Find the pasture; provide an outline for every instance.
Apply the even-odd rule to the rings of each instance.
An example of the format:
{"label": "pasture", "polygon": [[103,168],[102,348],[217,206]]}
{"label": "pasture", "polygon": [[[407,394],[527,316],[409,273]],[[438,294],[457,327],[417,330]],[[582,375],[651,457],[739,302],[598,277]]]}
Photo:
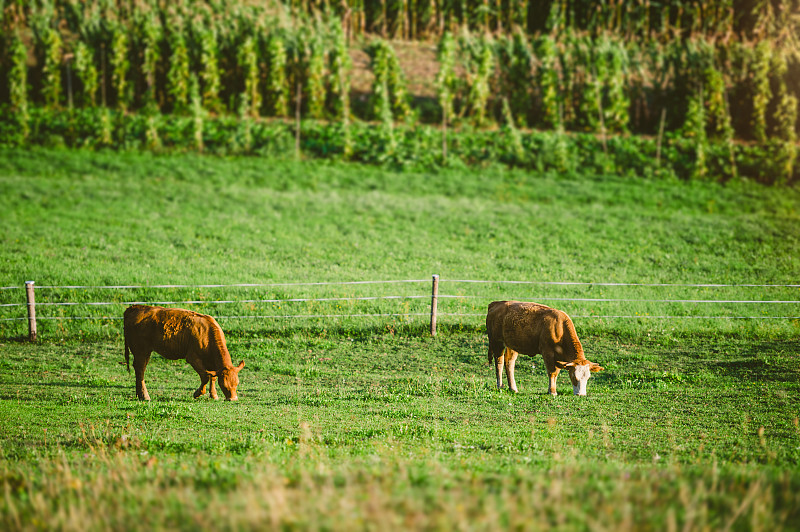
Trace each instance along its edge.
{"label": "pasture", "polygon": [[[108,302],[103,306],[40,306],[39,342],[29,344],[23,306],[0,306],[0,525],[4,529],[187,529],[210,525],[220,530],[279,529],[572,530],[797,529],[800,522],[800,334],[797,303],[755,303],[798,300],[797,286],[798,278],[798,191],[740,182],[719,184],[573,175],[538,175],[493,168],[416,173],[335,163],[33,149],[0,152],[0,287],[20,287],[29,278],[37,282],[37,303]],[[234,362],[244,359],[238,404],[191,398],[198,378],[189,365],[153,356],[146,374],[152,402],[139,403],[123,361],[121,315],[127,301],[199,301],[183,306],[218,316],[293,315],[297,318],[220,318]],[[549,397],[541,357],[518,360],[518,395],[496,390],[482,321],[488,301],[505,298],[539,300],[571,314],[589,359],[607,368],[590,379],[587,398],[574,397],[566,374],[559,377],[559,397]],[[386,297],[430,294],[430,275],[441,274],[443,294],[438,336],[427,335],[426,298]],[[356,281],[421,280],[401,285],[299,285]],[[2,305],[24,302],[23,288],[1,290]],[[504,284],[500,281],[589,283],[584,285]],[[95,287],[110,285],[149,287],[109,290]],[[199,287],[240,283],[258,287]]]}

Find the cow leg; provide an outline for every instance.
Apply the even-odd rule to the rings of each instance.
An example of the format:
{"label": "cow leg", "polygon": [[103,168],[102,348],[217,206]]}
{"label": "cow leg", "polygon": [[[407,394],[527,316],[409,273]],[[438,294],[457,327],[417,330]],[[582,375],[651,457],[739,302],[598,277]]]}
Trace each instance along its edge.
{"label": "cow leg", "polygon": [[517,352],[510,349],[511,348],[506,347],[504,351],[505,355],[504,360],[505,365],[505,369],[506,375],[510,390],[514,393],[517,393],[518,391],[514,376],[515,363],[518,356]]}
{"label": "cow leg", "polygon": [[549,377],[548,392],[550,395],[555,396],[557,395],[557,389],[556,382],[560,369],[556,366],[555,361],[554,355],[550,354],[543,354],[543,358],[545,363],[546,370]]}
{"label": "cow leg", "polygon": [[218,395],[215,386],[216,377],[211,376],[213,377],[209,377],[210,386],[209,391],[210,395],[212,399],[216,400],[218,399]]}
{"label": "cow leg", "polygon": [[505,351],[502,351],[500,355],[495,357],[496,380],[497,388],[502,390],[502,377],[504,362],[505,355]]}
{"label": "cow leg", "polygon": [[193,397],[198,398],[202,396],[206,393],[206,386],[210,381],[210,394],[213,399],[217,399],[217,394],[214,385],[214,377],[210,377],[208,373],[199,358],[195,356],[190,355],[186,357],[187,362],[193,367],[200,377],[201,383],[200,387],[194,392]]}
{"label": "cow leg", "polygon": [[135,372],[137,399],[145,401],[149,401],[150,397],[144,381],[144,374],[152,352],[137,351],[133,351],[134,361],[133,363]]}
{"label": "cow leg", "polygon": [[556,367],[552,372],[548,372],[549,374],[549,387],[548,392],[553,396],[557,396],[557,385],[556,383],[558,374],[560,370]]}
{"label": "cow leg", "polygon": [[497,388],[502,389],[502,371],[505,352],[503,343],[493,341],[490,337],[489,342],[489,360],[495,362]]}

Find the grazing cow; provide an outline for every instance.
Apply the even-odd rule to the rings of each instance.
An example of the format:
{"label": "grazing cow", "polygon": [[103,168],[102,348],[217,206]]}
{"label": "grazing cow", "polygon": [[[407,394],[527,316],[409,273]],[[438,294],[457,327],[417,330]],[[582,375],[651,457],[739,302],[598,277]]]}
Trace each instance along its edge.
{"label": "grazing cow", "polygon": [[133,353],[137,397],[141,400],[150,400],[144,381],[145,370],[153,350],[169,360],[185,359],[200,376],[201,385],[194,393],[195,398],[202,396],[206,389],[206,384],[210,382],[210,397],[218,399],[214,383],[215,378],[219,378],[219,384],[227,400],[237,401],[238,372],[244,367],[244,360],[234,367],[226,345],[223,331],[213,317],[182,309],[154,306],[134,305],[127,308],[124,313],[125,360],[130,373],[129,352]]}
{"label": "grazing cow", "polygon": [[542,354],[549,379],[548,392],[553,396],[557,395],[556,380],[560,370],[567,367],[575,395],[586,395],[586,385],[591,372],[602,371],[604,368],[586,359],[572,322],[568,315],[561,311],[539,304],[514,301],[496,301],[489,304],[486,323],[489,342],[488,359],[495,362],[498,389],[502,387],[502,369],[504,365],[510,390],[516,393],[517,388],[514,376],[514,367],[518,354],[532,356]]}

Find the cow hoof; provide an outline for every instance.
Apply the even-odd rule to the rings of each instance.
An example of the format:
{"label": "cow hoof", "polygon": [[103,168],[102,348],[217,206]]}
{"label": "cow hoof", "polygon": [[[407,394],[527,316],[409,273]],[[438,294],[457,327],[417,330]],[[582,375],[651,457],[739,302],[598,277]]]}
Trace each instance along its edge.
{"label": "cow hoof", "polygon": [[516,389],[510,389],[510,392],[514,394],[517,394],[518,392],[518,390]]}
{"label": "cow hoof", "polygon": [[200,397],[205,393],[203,392],[199,390],[198,390],[194,392],[193,397],[196,399]]}

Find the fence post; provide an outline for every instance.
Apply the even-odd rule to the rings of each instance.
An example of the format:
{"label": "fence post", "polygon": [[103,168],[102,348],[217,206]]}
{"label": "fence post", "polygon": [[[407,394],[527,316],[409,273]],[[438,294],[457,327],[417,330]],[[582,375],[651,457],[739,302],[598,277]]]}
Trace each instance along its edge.
{"label": "fence post", "polygon": [[432,285],[431,308],[430,328],[430,332],[431,336],[436,336],[437,332],[437,317],[438,299],[438,295],[439,275],[432,275]]}
{"label": "fence post", "polygon": [[301,114],[302,92],[302,86],[299,80],[297,84],[296,101],[296,124],[295,147],[295,155],[296,159],[300,160],[300,147],[301,125]]}
{"label": "fence post", "polygon": [[29,341],[34,342],[37,340],[37,329],[35,309],[34,281],[25,281],[27,301],[29,333]]}

